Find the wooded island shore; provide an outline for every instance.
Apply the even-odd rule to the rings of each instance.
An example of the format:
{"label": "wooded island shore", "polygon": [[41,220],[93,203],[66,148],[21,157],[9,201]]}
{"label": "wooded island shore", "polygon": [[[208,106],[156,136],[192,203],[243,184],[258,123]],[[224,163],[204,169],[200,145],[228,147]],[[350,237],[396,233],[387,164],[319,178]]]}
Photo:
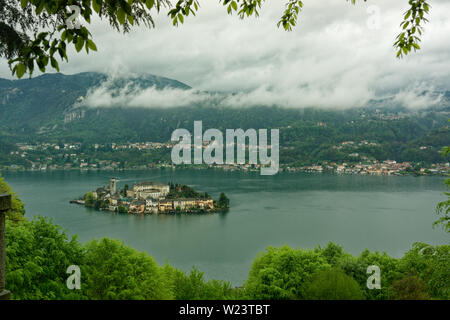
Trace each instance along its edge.
{"label": "wooded island shore", "polygon": [[171,183],[167,184],[149,181],[134,184],[131,189],[126,183],[123,189],[118,189],[117,186],[118,179],[111,178],[109,182],[109,186],[100,187],[93,191],[88,192],[81,198],[69,202],[100,210],[104,210],[121,213],[157,214],[192,213],[203,213],[224,212],[229,209],[229,200],[224,193],[221,193],[219,198],[216,202],[208,193],[199,193],[192,188],[186,185],[176,184]]}

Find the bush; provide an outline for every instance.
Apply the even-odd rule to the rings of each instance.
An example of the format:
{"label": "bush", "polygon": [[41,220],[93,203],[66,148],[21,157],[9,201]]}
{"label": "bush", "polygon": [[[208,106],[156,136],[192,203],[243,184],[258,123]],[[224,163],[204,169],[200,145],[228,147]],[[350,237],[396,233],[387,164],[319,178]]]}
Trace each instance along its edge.
{"label": "bush", "polygon": [[425,283],[421,280],[415,275],[409,275],[404,278],[394,282],[389,289],[389,295],[390,299],[395,300],[427,300],[430,298],[427,292]]}
{"label": "bush", "polygon": [[162,270],[157,264],[152,257],[143,252],[141,252],[124,245],[121,241],[104,238],[102,240],[89,242],[86,246],[85,264],[81,274],[85,275],[83,282],[85,285],[83,292],[91,299],[169,299],[173,298],[173,294]]}
{"label": "bush", "polygon": [[7,287],[12,293],[12,299],[78,299],[83,297],[78,290],[72,291],[66,288],[67,268],[71,265],[81,265],[83,258],[83,248],[74,236],[70,241],[63,231],[49,220],[40,217],[34,219],[30,222],[26,221],[15,223],[7,220],[6,227],[6,234],[7,276],[6,281]]}
{"label": "bush", "polygon": [[[339,264],[347,275],[351,276],[358,282],[364,293],[366,299],[375,300],[388,300],[388,289],[392,282],[401,278],[402,274],[399,269],[399,260],[389,256],[387,253],[371,252],[366,249],[353,262],[348,257],[346,263]],[[367,289],[367,279],[370,275],[366,273],[368,266],[375,265],[379,267],[381,272],[380,276],[381,278],[381,289]],[[351,267],[355,267],[352,271]]]}
{"label": "bush", "polygon": [[5,182],[3,178],[0,173],[0,194],[2,193],[6,193],[11,195],[11,209],[6,212],[6,218],[10,220],[18,222],[19,221],[24,221],[25,210],[23,202],[22,202],[12,190],[10,186]]}
{"label": "bush", "polygon": [[364,298],[364,296],[358,283],[352,278],[348,276],[341,270],[334,268],[327,270],[322,270],[317,272],[313,275],[311,280],[304,285],[305,289],[303,290],[305,299],[312,300],[360,300]]}
{"label": "bush", "polygon": [[415,243],[412,249],[407,252],[400,260],[399,266],[402,273],[404,275],[414,274],[425,283],[428,294],[432,297],[438,299],[450,299],[450,245],[433,246],[423,243]]}
{"label": "bush", "polygon": [[164,267],[165,273],[171,284],[172,289],[174,293],[174,298],[177,300],[227,300],[236,298],[236,293],[229,282],[214,280],[206,281],[204,278],[204,274],[194,267],[188,275],[182,271],[172,267],[167,264]]}
{"label": "bush", "polygon": [[252,264],[248,279],[244,285],[246,297],[252,299],[298,299],[304,297],[301,288],[304,283],[309,280],[313,273],[319,270],[326,269],[330,267],[323,256],[318,252],[310,250],[305,250],[293,249],[287,246],[279,248],[269,247],[265,253],[259,254]]}
{"label": "bush", "polygon": [[[7,256],[7,287],[12,293],[14,299],[182,299],[190,300],[203,299],[360,299],[426,299],[430,298],[450,299],[450,245],[434,246],[418,243],[400,259],[395,259],[383,253],[365,251],[357,258],[343,251],[341,247],[330,243],[325,249],[306,250],[294,249],[286,246],[279,248],[270,247],[254,260],[248,278],[242,289],[234,289],[229,282],[214,280],[205,281],[203,273],[194,268],[189,274],[168,265],[160,267],[150,255],[131,248],[116,240],[106,239],[90,242],[83,246],[78,242],[76,237],[69,239],[62,229],[47,219],[39,217],[29,221],[13,221],[8,219],[6,224]],[[367,265],[379,265],[381,270],[381,290],[367,290]],[[81,290],[70,290],[66,288],[67,268],[71,265],[78,265],[81,270]]]}

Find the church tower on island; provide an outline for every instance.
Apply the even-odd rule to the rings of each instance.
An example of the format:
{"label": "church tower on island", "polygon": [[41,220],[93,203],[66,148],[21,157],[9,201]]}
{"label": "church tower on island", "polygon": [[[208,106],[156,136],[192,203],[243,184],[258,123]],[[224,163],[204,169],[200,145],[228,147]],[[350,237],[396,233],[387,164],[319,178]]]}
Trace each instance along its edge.
{"label": "church tower on island", "polygon": [[110,192],[111,196],[112,195],[116,193],[116,189],[117,179],[113,178],[112,179],[111,177],[109,186]]}

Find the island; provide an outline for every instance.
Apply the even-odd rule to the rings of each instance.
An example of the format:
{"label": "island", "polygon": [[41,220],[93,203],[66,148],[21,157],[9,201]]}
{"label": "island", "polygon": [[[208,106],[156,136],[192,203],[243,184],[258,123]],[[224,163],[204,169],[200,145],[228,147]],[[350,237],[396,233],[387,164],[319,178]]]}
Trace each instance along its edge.
{"label": "island", "polygon": [[82,205],[99,210],[104,210],[121,213],[156,214],[195,213],[201,213],[224,212],[228,211],[230,202],[224,193],[221,193],[218,200],[214,200],[208,193],[201,193],[186,185],[170,183],[166,184],[151,181],[147,182],[136,183],[130,188],[126,183],[123,189],[117,188],[118,179],[112,177],[109,182],[109,186],[100,187],[93,191],[87,192],[84,196],[70,202]]}

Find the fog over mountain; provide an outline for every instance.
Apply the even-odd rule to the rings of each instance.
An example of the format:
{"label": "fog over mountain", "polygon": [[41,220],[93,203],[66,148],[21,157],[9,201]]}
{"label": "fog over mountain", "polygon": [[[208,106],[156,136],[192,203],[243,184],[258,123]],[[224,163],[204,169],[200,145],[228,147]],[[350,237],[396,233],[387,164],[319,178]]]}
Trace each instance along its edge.
{"label": "fog over mountain", "polygon": [[[143,100],[164,101],[169,108],[177,98],[184,103],[203,101],[206,97],[197,91],[236,93],[226,101],[229,106],[244,107],[251,105],[281,105],[289,107],[312,106],[330,108],[361,107],[373,99],[400,93],[395,101],[406,106],[415,108],[433,103],[434,98],[418,97],[418,92],[450,90],[449,66],[450,42],[445,40],[450,32],[450,22],[447,15],[450,10],[450,2],[445,0],[434,0],[421,45],[422,49],[402,60],[396,59],[392,44],[400,29],[399,24],[408,5],[406,1],[376,0],[366,2],[360,1],[355,7],[345,0],[316,1],[306,0],[299,18],[299,23],[293,32],[287,32],[275,26],[282,12],[282,2],[268,1],[264,4],[259,18],[240,20],[235,16],[227,16],[225,8],[216,1],[202,1],[200,10],[196,17],[187,18],[184,25],[174,28],[164,11],[156,18],[156,29],[135,28],[130,34],[123,35],[115,32],[103,21],[94,19],[89,27],[99,50],[88,55],[83,52],[78,53],[72,48],[68,51],[69,63],[61,63],[62,71],[66,74],[94,71],[122,76],[155,74],[178,80],[196,89],[191,92],[165,90],[161,92],[145,91],[135,91],[129,105],[148,106]],[[108,91],[92,92],[91,103],[98,106],[98,99],[102,99],[106,107],[123,103],[120,99],[111,100]],[[0,67],[1,77],[11,77],[6,62],[2,60]]]}
{"label": "fog over mountain", "polygon": [[178,88],[170,87],[159,89],[155,86],[143,87],[131,80],[125,81],[122,87],[117,87],[117,83],[110,79],[99,86],[89,90],[83,100],[78,106],[95,107],[116,107],[163,108],[189,106],[197,104],[210,105],[218,105],[226,107],[243,108],[257,106],[277,106],[285,108],[301,108],[310,107],[344,109],[365,107],[375,100],[383,100],[384,106],[403,107],[410,109],[424,109],[444,103],[445,94],[437,92],[425,85],[418,85],[412,88],[406,88],[397,92],[388,93],[378,96],[374,95],[369,99],[363,99],[348,103],[349,99],[347,91],[342,93],[334,92],[330,97],[320,90],[311,89],[307,86],[286,90],[279,92],[277,88],[260,87],[254,90],[222,93],[201,91],[191,88]]}
{"label": "fog over mountain", "polygon": [[314,99],[310,94],[302,94],[311,90],[306,86],[279,95],[276,88],[260,88],[252,90],[233,92],[216,92],[204,91],[193,88],[179,81],[154,75],[119,75],[87,72],[73,75],[55,74],[46,74],[30,79],[14,80],[0,79],[0,90],[2,97],[0,104],[4,106],[0,111],[6,112],[8,108],[17,109],[22,107],[28,109],[27,113],[34,114],[36,109],[51,115],[54,111],[61,112],[81,108],[174,108],[194,106],[236,108],[257,107],[305,108],[343,109],[368,107],[373,106],[380,107],[403,108],[414,110],[425,109],[437,106],[446,106],[449,101],[447,92],[428,90],[426,85],[421,85],[410,89],[406,88],[400,91],[386,93],[368,100],[362,100],[350,105],[345,104],[345,94],[339,99],[326,100],[318,91]]}

